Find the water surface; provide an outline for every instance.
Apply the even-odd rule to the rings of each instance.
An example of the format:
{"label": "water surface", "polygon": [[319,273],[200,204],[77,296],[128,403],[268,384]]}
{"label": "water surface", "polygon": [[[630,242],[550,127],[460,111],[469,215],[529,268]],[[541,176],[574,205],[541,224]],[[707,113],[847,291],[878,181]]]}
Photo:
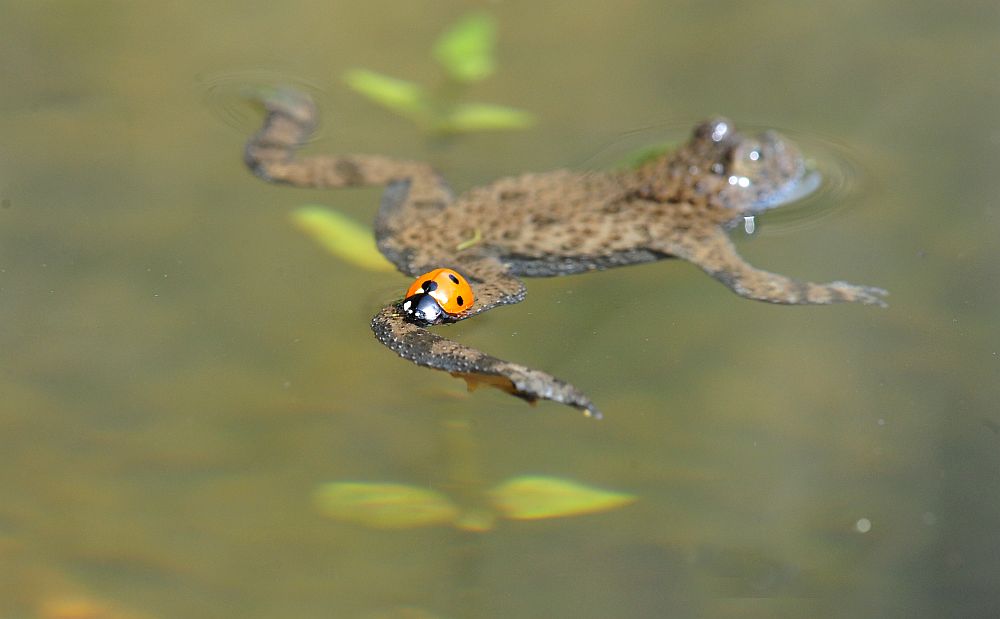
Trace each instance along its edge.
{"label": "water surface", "polygon": [[[0,93],[0,351],[0,616],[58,618],[82,607],[105,617],[374,617],[406,607],[442,617],[988,617],[1000,615],[1000,410],[998,204],[1000,14],[994,3],[662,3],[489,4],[500,21],[500,72],[473,95],[530,110],[541,120],[532,131],[474,136],[434,149],[409,126],[348,92],[337,76],[358,65],[413,79],[434,80],[426,47],[467,3],[358,2],[214,3],[5,3],[0,40],[5,88]],[[467,394],[461,381],[399,361],[370,336],[368,318],[409,283],[399,274],[369,274],[326,255],[292,228],[287,215],[298,204],[322,202],[369,222],[378,191],[316,192],[267,186],[241,168],[241,144],[256,124],[254,113],[218,109],[232,85],[274,79],[309,87],[321,100],[326,122],[313,148],[433,159],[459,189],[508,173],[573,165],[638,127],[691,122],[711,114],[833,138],[849,147],[863,178],[856,191],[827,195],[816,220],[758,217],[758,232],[740,250],[756,266],[817,282],[839,279],[889,288],[891,307],[778,307],[740,299],[685,262],[665,262],[583,276],[530,281],[528,301],[452,328],[448,333],[491,353],[550,371],[583,387],[607,415],[599,424],[552,403],[531,407],[493,390]],[[523,474],[553,475],[636,494],[638,503],[609,513],[537,522],[504,522],[480,535],[442,528],[381,532],[323,518],[310,501],[317,484],[335,480],[386,481],[449,489],[448,421],[464,420],[484,484]]]}

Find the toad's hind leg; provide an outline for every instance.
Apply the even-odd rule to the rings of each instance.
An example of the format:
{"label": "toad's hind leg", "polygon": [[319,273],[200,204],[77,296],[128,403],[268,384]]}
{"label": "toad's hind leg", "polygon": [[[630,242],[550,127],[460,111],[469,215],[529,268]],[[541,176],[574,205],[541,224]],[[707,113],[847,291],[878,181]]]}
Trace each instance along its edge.
{"label": "toad's hind leg", "polygon": [[[449,372],[454,376],[464,378],[471,387],[480,384],[494,386],[532,403],[542,398],[582,409],[587,416],[600,417],[600,413],[589,399],[574,386],[547,373],[503,360],[437,335],[424,328],[406,321],[398,305],[384,307],[372,320],[372,328],[378,340],[402,357],[422,366]],[[525,288],[522,280],[509,273],[508,266],[489,256],[478,256],[473,254],[454,258],[446,263],[469,279],[475,292],[474,305],[452,319],[456,321],[466,319],[496,307],[520,302],[525,297]]]}
{"label": "toad's hind leg", "polygon": [[601,418],[600,413],[589,399],[574,386],[544,372],[502,360],[432,333],[426,329],[406,321],[397,306],[390,305],[378,312],[372,321],[372,329],[379,340],[400,356],[422,366],[449,372],[454,376],[464,378],[471,387],[482,383],[493,386],[530,402],[545,399],[575,407],[583,411],[586,416]]}
{"label": "toad's hind leg", "polygon": [[800,281],[753,267],[739,255],[725,231],[717,226],[705,226],[684,231],[683,235],[678,235],[658,241],[657,250],[688,260],[698,266],[741,296],[762,301],[781,304],[828,304],[846,302],[854,302],[885,307],[887,291],[876,287],[856,285],[841,281],[820,284]]}
{"label": "toad's hind leg", "polygon": [[244,153],[244,161],[254,174],[267,181],[288,184],[300,187],[325,188],[381,186],[400,181],[409,181],[409,198],[430,202],[447,203],[452,194],[429,165],[374,155],[322,155],[297,157],[297,151],[313,132],[318,124],[318,113],[314,103],[306,94],[290,89],[274,89],[262,93],[259,99],[265,110],[266,115],[261,129],[247,142]]}

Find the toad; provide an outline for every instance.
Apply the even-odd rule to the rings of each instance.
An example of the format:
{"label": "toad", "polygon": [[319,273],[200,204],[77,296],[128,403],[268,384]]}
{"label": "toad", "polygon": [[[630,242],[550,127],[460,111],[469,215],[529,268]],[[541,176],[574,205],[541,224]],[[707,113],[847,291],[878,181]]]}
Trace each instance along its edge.
{"label": "toad", "polygon": [[826,304],[850,302],[884,306],[884,289],[841,282],[815,283],[796,280],[753,267],[740,257],[725,231],[734,221],[796,198],[808,172],[797,146],[774,131],[744,135],[726,118],[713,118],[696,125],[689,140],[675,151],[655,157],[633,169],[603,172],[550,171],[504,178],[457,196],[429,164],[374,155],[298,155],[299,149],[316,128],[318,112],[310,97],[292,90],[276,90],[261,98],[266,114],[262,127],[246,144],[244,161],[254,174],[267,181],[311,188],[385,186],[374,224],[376,246],[402,273],[417,278],[406,298],[387,305],[374,316],[371,325],[377,339],[404,359],[478,383],[490,384],[528,401],[550,400],[578,408],[591,417],[601,416],[592,401],[574,386],[547,373],[497,358],[434,333],[427,327],[468,319],[496,307],[521,302],[527,292],[522,278],[569,275],[678,257],[694,264],[740,296],[777,304]]}

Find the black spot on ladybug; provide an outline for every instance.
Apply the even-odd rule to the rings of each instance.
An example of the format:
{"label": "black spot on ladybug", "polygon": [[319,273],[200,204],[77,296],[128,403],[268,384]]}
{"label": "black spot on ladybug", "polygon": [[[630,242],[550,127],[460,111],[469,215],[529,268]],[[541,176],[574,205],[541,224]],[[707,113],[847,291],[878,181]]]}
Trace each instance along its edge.
{"label": "black spot on ladybug", "polygon": [[453,283],[455,284],[459,284],[459,279],[453,274],[449,273],[448,276]]}
{"label": "black spot on ladybug", "polygon": [[432,292],[438,288],[438,283],[432,280],[428,280],[422,284],[422,288],[424,292]]}
{"label": "black spot on ladybug", "polygon": [[463,306],[464,305],[464,301],[461,295],[457,296],[456,301],[459,306]]}

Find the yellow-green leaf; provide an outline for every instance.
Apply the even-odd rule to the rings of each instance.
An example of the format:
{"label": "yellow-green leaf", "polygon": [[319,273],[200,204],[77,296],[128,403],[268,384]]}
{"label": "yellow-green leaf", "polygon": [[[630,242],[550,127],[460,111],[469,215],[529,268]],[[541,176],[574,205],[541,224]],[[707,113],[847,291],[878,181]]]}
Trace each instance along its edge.
{"label": "yellow-green leaf", "polygon": [[522,129],[531,126],[534,122],[534,117],[530,113],[517,109],[499,105],[475,103],[457,105],[450,109],[441,122],[441,130],[453,132],[468,132],[486,130],[497,130]]}
{"label": "yellow-green leaf", "polygon": [[453,79],[462,82],[470,82],[484,79],[492,73],[495,67],[494,48],[496,37],[496,25],[493,16],[483,13],[475,13],[465,17],[442,35],[434,45],[433,54]]}
{"label": "yellow-green leaf", "polygon": [[458,515],[458,510],[448,498],[434,491],[408,485],[381,483],[335,482],[321,485],[315,493],[315,500],[321,512],[334,519],[355,523],[375,528],[398,529],[453,523]]}
{"label": "yellow-green leaf", "polygon": [[348,71],[343,77],[349,87],[386,108],[403,116],[414,118],[419,118],[426,114],[426,107],[424,91],[422,87],[414,83],[384,75],[376,72],[364,69],[355,69]]}
{"label": "yellow-green leaf", "polygon": [[567,479],[539,476],[523,476],[510,479],[491,490],[490,497],[495,508],[508,518],[522,520],[540,519],[579,515],[610,510],[632,503],[637,499],[634,495],[606,490],[584,485]]}
{"label": "yellow-green leaf", "polygon": [[370,229],[336,211],[316,205],[305,205],[293,211],[291,216],[295,225],[325,248],[329,252],[342,259],[363,268],[374,271],[392,271],[396,269],[377,249]]}

